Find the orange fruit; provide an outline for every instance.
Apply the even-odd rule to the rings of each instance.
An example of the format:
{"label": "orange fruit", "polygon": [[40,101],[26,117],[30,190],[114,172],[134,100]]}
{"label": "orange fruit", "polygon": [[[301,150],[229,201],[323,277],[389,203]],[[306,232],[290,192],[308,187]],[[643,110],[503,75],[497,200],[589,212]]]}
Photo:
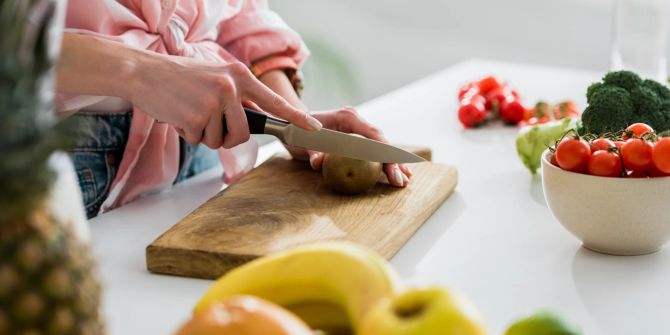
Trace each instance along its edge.
{"label": "orange fruit", "polygon": [[176,335],[226,335],[230,334],[239,335],[313,335],[313,331],[301,320],[290,312],[275,304],[253,296],[233,296],[213,305],[203,312],[196,315],[179,329]]}

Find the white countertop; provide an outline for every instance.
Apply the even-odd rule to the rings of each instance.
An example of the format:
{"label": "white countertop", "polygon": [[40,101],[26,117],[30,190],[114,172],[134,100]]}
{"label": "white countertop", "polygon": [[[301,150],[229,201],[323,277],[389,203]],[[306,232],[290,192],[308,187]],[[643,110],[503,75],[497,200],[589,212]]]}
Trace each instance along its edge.
{"label": "white countertop", "polygon": [[[670,252],[666,250],[651,255],[630,257],[606,256],[586,250],[551,215],[544,201],[539,177],[532,178],[518,160],[514,146],[515,128],[498,126],[474,130],[463,130],[456,118],[457,102],[454,95],[461,84],[491,73],[510,81],[530,104],[542,98],[555,102],[570,97],[583,108],[585,88],[601,74],[565,69],[476,60],[470,60],[359,106],[359,110],[367,119],[380,126],[392,142],[429,145],[433,150],[434,161],[459,167],[459,184],[456,191],[410,240],[391,261],[402,277],[413,283],[440,284],[461,291],[477,305],[484,317],[491,334],[500,334],[510,322],[521,315],[545,308],[559,312],[581,326],[586,335],[668,334],[670,330]],[[192,307],[212,281],[149,274],[145,265],[145,247],[166,230],[221,189],[220,169],[213,169],[164,193],[150,196],[91,220],[94,247],[105,289],[104,304],[111,335],[152,334],[172,334],[190,315]],[[262,156],[266,157],[280,148],[277,144],[262,147]]]}

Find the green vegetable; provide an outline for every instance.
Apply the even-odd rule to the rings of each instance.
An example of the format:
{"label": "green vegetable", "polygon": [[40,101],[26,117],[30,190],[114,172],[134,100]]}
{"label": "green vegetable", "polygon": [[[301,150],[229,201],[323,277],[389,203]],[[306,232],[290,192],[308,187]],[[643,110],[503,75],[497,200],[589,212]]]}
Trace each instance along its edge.
{"label": "green vegetable", "polygon": [[635,73],[628,71],[610,72],[604,76],[602,82],[595,83],[588,87],[586,95],[588,104],[582,116],[582,120],[585,132],[596,134],[619,131],[634,123],[640,122],[648,124],[658,132],[662,132],[670,129],[670,90],[664,85],[649,79],[643,80]]}
{"label": "green vegetable", "polygon": [[509,329],[505,333],[505,335],[577,335],[581,334],[581,331],[571,324],[562,319],[561,317],[551,312],[540,312],[521,319],[512,324]]}
{"label": "green vegetable", "polygon": [[516,146],[518,155],[525,166],[534,174],[540,166],[541,156],[544,151],[548,146],[552,145],[564,135],[568,130],[577,129],[580,120],[576,118],[564,118],[564,119],[531,126],[527,126],[521,129],[518,134],[516,140]]}

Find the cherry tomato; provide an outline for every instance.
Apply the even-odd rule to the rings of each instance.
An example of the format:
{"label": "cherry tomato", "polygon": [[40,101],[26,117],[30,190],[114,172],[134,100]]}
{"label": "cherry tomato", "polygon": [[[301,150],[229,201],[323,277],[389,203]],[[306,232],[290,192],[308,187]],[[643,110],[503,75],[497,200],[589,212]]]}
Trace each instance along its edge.
{"label": "cherry tomato", "polygon": [[617,177],[621,176],[622,170],[622,165],[620,156],[618,154],[604,150],[599,150],[592,153],[589,160],[588,165],[588,170],[589,174],[597,176],[612,177]]}
{"label": "cherry tomato", "polygon": [[556,159],[556,154],[551,154],[550,159],[550,163],[553,164],[553,165],[558,167],[559,165]]}
{"label": "cherry tomato", "polygon": [[634,137],[640,137],[644,134],[648,132],[651,133],[655,131],[648,125],[644,123],[635,123],[626,128],[626,130],[623,134],[623,139],[626,140],[630,138],[629,134],[631,131]]}
{"label": "cherry tomato", "polygon": [[501,86],[501,84],[497,79],[496,77],[492,76],[487,76],[479,81],[478,84],[477,84],[482,94],[486,94],[495,89]]}
{"label": "cherry tomato", "polygon": [[463,100],[461,105],[458,111],[458,117],[460,121],[465,128],[471,128],[476,127],[482,124],[487,118],[488,114],[484,106],[485,102],[483,97],[481,95],[477,95],[468,100]]}
{"label": "cherry tomato", "polygon": [[646,175],[650,177],[661,177],[670,176],[670,173],[666,173],[658,169],[655,165],[656,164],[650,164],[649,168],[645,171]]}
{"label": "cherry tomato", "polygon": [[648,178],[648,176],[645,172],[641,171],[627,171],[626,173],[626,177],[629,178]]}
{"label": "cherry tomato", "polygon": [[626,141],[614,141],[616,147],[621,148],[625,142]]}
{"label": "cherry tomato", "polygon": [[663,137],[658,140],[655,144],[652,150],[652,154],[653,164],[656,169],[664,173],[670,173],[670,137]]}
{"label": "cherry tomato", "polygon": [[591,153],[589,144],[585,140],[574,138],[568,138],[559,143],[556,150],[556,159],[560,167],[565,170],[576,172],[582,172],[587,169]]}
{"label": "cherry tomato", "polygon": [[631,138],[626,141],[621,148],[621,154],[624,162],[624,166],[627,170],[640,171],[645,171],[652,162],[652,151],[653,147],[652,144],[644,140],[636,138]]}
{"label": "cherry tomato", "polygon": [[555,119],[562,119],[568,117],[575,117],[580,115],[580,114],[574,102],[569,100],[557,104],[553,108],[553,115]]}
{"label": "cherry tomato", "polygon": [[459,101],[461,101],[466,98],[470,98],[475,95],[479,94],[480,92],[479,88],[477,84],[477,83],[472,82],[474,83],[469,83],[463,86],[459,89],[458,97]]}
{"label": "cherry tomato", "polygon": [[492,90],[486,94],[486,105],[485,107],[489,110],[499,109],[504,100],[518,98],[518,95],[512,88],[507,85],[502,85]]}
{"label": "cherry tomato", "polygon": [[499,114],[502,120],[508,123],[516,124],[523,120],[525,109],[518,99],[509,98],[502,102],[499,110]]}
{"label": "cherry tomato", "polygon": [[615,147],[615,143],[612,141],[608,139],[604,138],[599,138],[591,142],[590,147],[592,152],[595,152],[599,150],[606,150],[611,147]]}

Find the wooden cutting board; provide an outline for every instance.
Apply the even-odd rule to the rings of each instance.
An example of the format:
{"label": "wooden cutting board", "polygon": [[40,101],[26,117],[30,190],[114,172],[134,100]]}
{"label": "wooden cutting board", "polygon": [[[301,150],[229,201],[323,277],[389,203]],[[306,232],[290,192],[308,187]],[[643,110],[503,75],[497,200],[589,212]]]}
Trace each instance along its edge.
{"label": "wooden cutting board", "polygon": [[[366,194],[351,196],[336,195],[324,184],[320,173],[313,171],[303,162],[297,162],[283,156],[272,158],[258,167],[199,207],[149,245],[146,250],[147,267],[150,272],[210,279],[217,278],[231,269],[255,258],[298,245],[324,240],[346,240],[371,248],[387,259],[391,258],[446,199],[453,191],[457,183],[457,171],[454,167],[427,162],[410,165],[415,174],[409,186],[403,190],[380,182]],[[430,149],[416,147],[407,147],[419,155],[430,157]]]}

